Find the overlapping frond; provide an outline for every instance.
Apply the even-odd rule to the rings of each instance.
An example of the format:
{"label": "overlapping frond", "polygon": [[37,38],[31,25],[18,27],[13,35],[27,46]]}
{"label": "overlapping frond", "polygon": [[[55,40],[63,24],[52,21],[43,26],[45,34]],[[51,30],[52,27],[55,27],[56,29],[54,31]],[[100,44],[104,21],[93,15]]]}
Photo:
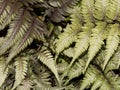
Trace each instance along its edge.
{"label": "overlapping frond", "polygon": [[39,53],[38,58],[41,62],[47,66],[54,74],[56,78],[57,79],[59,84],[60,84],[60,80],[59,77],[55,63],[54,59],[52,55],[49,50],[45,47],[42,47]]}
{"label": "overlapping frond", "polygon": [[[120,64],[120,50],[119,45],[120,29],[119,31],[120,25],[120,0],[0,0],[0,36],[1,34],[0,41],[0,89],[7,90],[15,90],[13,89],[19,90],[23,89],[30,90],[31,88],[37,90],[54,90],[58,89],[73,90],[73,89],[84,90],[90,89],[91,90],[120,90],[120,79],[119,75],[120,69],[119,70]],[[24,58],[17,55],[20,53],[30,57],[27,63],[28,58]],[[28,45],[32,45],[26,49],[35,48],[29,52],[25,49]],[[61,27],[61,31],[57,31],[55,27]],[[15,61],[15,66],[13,66],[13,62],[9,63],[11,60]],[[48,26],[48,28],[45,25],[52,24],[52,28]],[[68,22],[59,23],[63,20],[68,21]],[[1,35],[5,30],[6,34],[5,35]],[[54,59],[54,55],[59,56]],[[49,34],[46,29],[46,28],[49,29]],[[50,45],[55,40],[54,44]],[[40,42],[38,41],[46,41],[44,42]],[[7,71],[9,67],[9,72]],[[61,80],[59,79],[61,75]],[[58,36],[58,39],[55,37]],[[34,39],[34,43],[32,43]],[[39,48],[40,50],[38,53]],[[40,67],[45,66],[42,68]]]}
{"label": "overlapping frond", "polygon": [[16,72],[15,77],[15,81],[14,85],[12,89],[13,90],[22,82],[26,75],[27,71],[27,65],[28,63],[27,62],[28,58],[26,57],[18,57],[14,60],[16,60],[15,64],[16,68],[15,70]]}
{"label": "overlapping frond", "polygon": [[6,40],[0,48],[1,48],[0,55],[2,54],[8,49],[12,46],[22,37],[25,32],[27,27],[29,26],[23,24],[28,24],[28,21],[27,23],[25,17],[26,19],[26,15],[29,19],[30,17],[30,15],[28,11],[26,10],[28,9],[22,9],[18,12],[20,13],[15,17],[13,22],[10,24],[10,28],[8,29],[8,33],[5,39],[6,39]]}
{"label": "overlapping frond", "polygon": [[106,52],[105,60],[103,65],[103,69],[105,69],[105,67],[107,64],[109,60],[114,53],[118,46],[119,42],[119,32],[120,28],[119,30],[119,24],[115,24],[111,25],[111,27],[109,31],[107,39]]}
{"label": "overlapping frond", "polygon": [[[65,48],[69,47],[71,43],[76,42],[75,47],[75,53],[73,57],[73,59],[70,64],[70,67],[75,60],[76,59],[83,53],[88,50],[88,60],[86,63],[85,71],[92,60],[97,54],[104,45],[106,45],[106,56],[104,62],[103,69],[105,69],[105,67],[107,64],[109,60],[115,52],[118,46],[119,42],[119,32],[120,34],[119,27],[119,10],[120,4],[119,6],[120,1],[118,0],[98,0],[82,0],[81,3],[79,16],[83,17],[82,21],[80,22],[82,23],[80,27],[77,27],[83,32],[80,32],[79,36],[78,34],[74,32],[76,31],[69,33],[63,32],[59,37],[58,41],[56,45],[57,46],[56,51],[59,53],[65,49]],[[84,28],[80,28],[82,27],[87,27],[86,26],[86,24],[91,23],[92,23],[94,26],[90,28],[88,26],[87,28],[91,29],[92,30],[90,34],[89,32],[89,36],[88,39],[84,39],[87,38],[82,30]],[[73,28],[69,29],[71,30],[67,29],[67,32],[73,31],[74,30]],[[73,35],[75,33],[74,37],[76,38],[74,42],[73,37]],[[81,42],[79,39],[79,38],[83,38]],[[67,37],[69,36],[69,40],[67,40]],[[65,27],[68,28],[68,27],[69,26]],[[72,37],[71,40],[70,37],[71,37]],[[74,16],[73,18],[75,18]],[[82,19],[78,19],[80,20]],[[110,6],[112,7],[109,7]],[[68,41],[65,41],[66,40]],[[82,44],[79,44],[80,43]]]}
{"label": "overlapping frond", "polygon": [[84,52],[88,49],[89,45],[89,40],[91,35],[91,31],[94,26],[94,24],[90,23],[88,24],[87,24],[83,27],[82,28],[82,32],[80,32],[77,36],[76,44],[74,50],[75,48],[74,52],[75,51],[73,58],[70,65],[71,66],[78,57]]}
{"label": "overlapping frond", "polygon": [[[24,9],[19,12],[20,15],[16,16],[16,17],[13,22],[13,23],[10,24],[10,28],[8,34],[6,38],[6,40],[0,48],[1,48],[1,52],[0,53],[1,55],[8,49],[12,47],[11,52],[10,53],[8,58],[8,62],[16,55],[22,50],[32,43],[33,39],[35,39],[42,40],[43,42],[44,38],[43,36],[46,32],[46,30],[44,25],[42,21],[37,18],[36,16],[34,17],[31,16],[27,9],[27,8]],[[11,46],[15,46],[13,47]]]}
{"label": "overlapping frond", "polygon": [[85,90],[86,88],[90,88],[91,86],[91,90],[97,90],[99,87],[99,90],[119,90],[120,88],[120,83],[119,79],[120,77],[116,77],[116,75],[115,74],[111,72],[107,73],[103,73],[101,70],[97,69],[93,66],[90,66],[90,69],[89,67],[82,82],[81,83],[80,90]]}
{"label": "overlapping frond", "polygon": [[94,57],[96,54],[101,48],[104,43],[104,41],[103,41],[106,37],[106,31],[107,33],[106,28],[106,23],[104,22],[98,22],[96,27],[93,29],[92,28],[92,32],[90,40],[90,46],[88,52],[88,61],[87,61],[85,69],[87,68],[90,62]]}
{"label": "overlapping frond", "polygon": [[79,31],[80,32],[81,25],[82,23],[81,22],[82,18],[81,20],[82,17],[80,15],[80,8],[79,7],[75,7],[73,10],[73,14],[71,16],[71,21],[72,23],[67,25],[65,29],[64,28],[64,32],[60,35],[59,35],[58,39],[59,38],[56,43],[56,51],[58,54],[66,48],[75,41],[76,37],[76,35]]}

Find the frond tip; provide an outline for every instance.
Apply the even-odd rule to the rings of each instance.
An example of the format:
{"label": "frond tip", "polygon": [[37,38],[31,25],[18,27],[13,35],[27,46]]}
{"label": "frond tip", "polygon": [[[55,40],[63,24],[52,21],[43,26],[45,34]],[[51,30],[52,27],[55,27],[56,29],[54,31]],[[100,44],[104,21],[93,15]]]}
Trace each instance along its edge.
{"label": "frond tip", "polygon": [[88,24],[87,24],[83,27],[82,28],[82,32],[78,33],[75,47],[74,50],[75,48],[75,52],[72,60],[70,66],[71,66],[78,57],[84,52],[88,49],[89,45],[89,41],[91,33],[91,30],[94,26],[94,24],[90,23]]}
{"label": "frond tip", "polygon": [[88,52],[88,60],[86,64],[85,70],[86,70],[90,62],[98,52],[101,48],[104,43],[104,41],[103,41],[106,37],[106,23],[104,22],[98,22],[96,27],[92,29],[92,32],[90,40],[90,46]]}
{"label": "frond tip", "polygon": [[104,70],[109,60],[114,53],[118,46],[119,42],[119,32],[120,28],[119,30],[119,24],[114,24],[110,26],[110,28],[107,39],[106,52],[105,60],[103,66],[103,70]]}
{"label": "frond tip", "polygon": [[27,65],[28,63],[27,62],[28,58],[26,57],[17,57],[16,60],[15,64],[16,68],[15,72],[16,70],[15,81],[13,88],[11,89],[14,90],[22,81],[25,77],[27,72]]}
{"label": "frond tip", "polygon": [[55,76],[58,81],[59,85],[60,84],[60,80],[59,77],[56,66],[55,67],[55,62],[53,57],[49,50],[45,47],[42,47],[39,53],[38,54],[38,59],[44,64],[53,72]]}

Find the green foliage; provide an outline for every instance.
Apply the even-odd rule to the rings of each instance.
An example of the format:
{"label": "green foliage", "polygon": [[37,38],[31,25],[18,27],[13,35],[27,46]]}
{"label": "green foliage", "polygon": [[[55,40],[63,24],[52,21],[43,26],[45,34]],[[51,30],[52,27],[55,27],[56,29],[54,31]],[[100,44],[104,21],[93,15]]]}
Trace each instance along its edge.
{"label": "green foliage", "polygon": [[119,41],[120,33],[120,0],[0,0],[0,90],[120,90],[120,50],[119,46],[120,40]]}

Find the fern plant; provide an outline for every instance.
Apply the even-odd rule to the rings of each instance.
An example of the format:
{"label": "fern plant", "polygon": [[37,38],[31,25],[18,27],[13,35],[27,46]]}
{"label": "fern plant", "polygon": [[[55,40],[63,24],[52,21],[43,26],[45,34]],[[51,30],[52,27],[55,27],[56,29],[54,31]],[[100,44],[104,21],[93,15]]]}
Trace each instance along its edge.
{"label": "fern plant", "polygon": [[119,20],[120,12],[120,0],[0,0],[0,90],[62,90],[120,90],[120,68],[119,70],[120,62],[120,50],[119,46],[120,26],[120,18]]}

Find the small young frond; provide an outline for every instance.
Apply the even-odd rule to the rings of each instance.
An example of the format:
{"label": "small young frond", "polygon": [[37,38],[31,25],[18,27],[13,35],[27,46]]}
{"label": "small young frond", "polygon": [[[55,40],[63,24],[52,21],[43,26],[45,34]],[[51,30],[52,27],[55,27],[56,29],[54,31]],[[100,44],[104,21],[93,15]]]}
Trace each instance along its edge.
{"label": "small young frond", "polygon": [[106,23],[104,22],[98,22],[96,27],[92,29],[92,32],[90,40],[90,46],[88,52],[88,60],[86,64],[85,70],[86,70],[90,62],[94,57],[96,54],[97,52],[98,54],[98,52],[101,48],[104,43],[104,41],[103,41],[106,37]]}
{"label": "small young frond", "polygon": [[42,48],[38,54],[39,54],[38,57],[39,60],[44,64],[53,72],[55,76],[58,81],[59,85],[60,84],[60,80],[59,77],[56,66],[55,67],[55,62],[53,57],[49,50],[48,51],[46,47],[42,47]]}
{"label": "small young frond", "polygon": [[[8,15],[9,12],[10,14],[10,9],[12,5],[11,2],[12,1],[5,0],[1,0],[0,3],[0,26],[1,26],[4,20]],[[0,31],[1,30],[5,27],[0,27]]]}
{"label": "small young frond", "polygon": [[[0,18],[1,17],[1,20],[0,20],[0,28],[1,30],[4,29],[6,25],[10,24],[11,20],[14,19],[14,18],[18,14],[18,11],[19,11],[20,7],[22,6],[21,3],[19,3],[19,1],[14,1],[14,2],[12,0],[11,1],[8,1],[7,0],[3,2],[3,8],[6,8],[6,10],[5,9],[3,13],[1,12]],[[7,15],[5,14],[4,13],[8,13]],[[5,3],[5,6],[4,6]],[[8,7],[10,7],[8,8]],[[2,8],[1,9],[2,9]],[[3,15],[2,14],[3,14]],[[4,15],[4,16],[3,16]]]}
{"label": "small young frond", "polygon": [[28,58],[26,57],[18,57],[14,60],[16,60],[15,64],[16,68],[15,70],[16,72],[15,77],[15,81],[14,85],[12,89],[13,90],[20,84],[21,84],[21,83],[25,77],[27,72],[27,65],[28,63],[27,62]]}
{"label": "small young frond", "polygon": [[114,24],[109,27],[111,27],[109,31],[107,39],[106,52],[105,60],[103,66],[103,70],[104,70],[109,60],[116,50],[118,46],[119,42],[119,32],[120,28],[119,30],[119,24]]}

